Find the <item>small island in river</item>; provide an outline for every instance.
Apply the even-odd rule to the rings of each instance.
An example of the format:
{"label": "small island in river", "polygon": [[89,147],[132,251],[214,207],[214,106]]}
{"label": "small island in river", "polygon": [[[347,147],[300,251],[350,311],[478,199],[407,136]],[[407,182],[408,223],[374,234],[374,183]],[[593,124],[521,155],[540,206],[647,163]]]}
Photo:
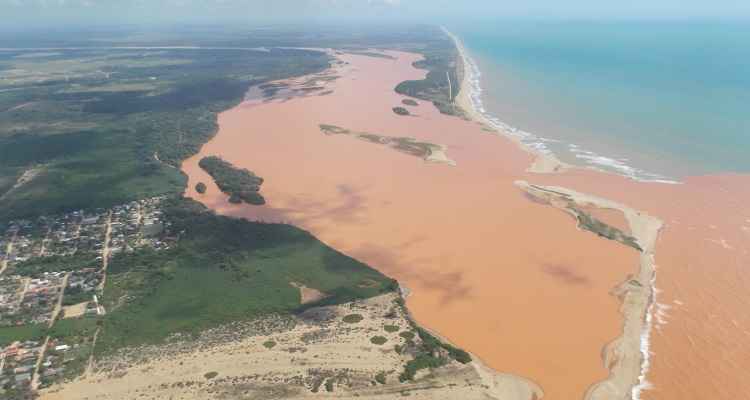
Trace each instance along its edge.
{"label": "small island in river", "polygon": [[236,204],[243,202],[254,205],[265,205],[265,200],[259,192],[260,187],[263,183],[263,178],[259,177],[249,170],[238,168],[217,156],[209,156],[201,159],[198,165],[213,178],[216,184],[222,192],[230,196],[229,202]]}

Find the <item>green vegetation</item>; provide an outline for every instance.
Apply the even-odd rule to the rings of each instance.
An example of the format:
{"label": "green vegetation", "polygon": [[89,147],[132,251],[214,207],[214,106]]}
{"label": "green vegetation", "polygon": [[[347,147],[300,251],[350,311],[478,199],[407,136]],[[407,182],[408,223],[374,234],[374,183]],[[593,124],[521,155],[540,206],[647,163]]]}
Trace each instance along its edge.
{"label": "green vegetation", "polygon": [[277,343],[274,341],[269,341],[271,340],[264,342],[263,345],[265,347],[268,349],[271,349],[276,346]]}
{"label": "green vegetation", "polygon": [[15,273],[22,276],[27,276],[37,278],[46,272],[75,271],[93,267],[98,268],[100,262],[96,260],[97,254],[92,252],[78,252],[72,255],[64,256],[57,255],[45,257],[36,257],[26,261],[22,262],[15,266]]}
{"label": "green vegetation", "polygon": [[419,104],[418,102],[412,99],[403,99],[402,102],[402,104],[409,106],[418,106]]}
{"label": "green vegetation", "polygon": [[334,381],[332,378],[328,378],[325,383],[325,387],[327,392],[333,392],[334,388]]}
{"label": "green vegetation", "polygon": [[265,200],[259,192],[260,187],[263,183],[263,179],[257,176],[252,172],[246,169],[240,169],[225,161],[219,157],[213,156],[209,156],[200,160],[199,166],[211,176],[221,191],[231,196],[229,201],[233,203],[239,203],[243,201],[250,204],[257,205],[261,205],[265,204]]}
{"label": "green vegetation", "polygon": [[398,326],[394,325],[385,325],[384,328],[385,331],[390,333],[394,333],[399,331],[400,328]]}
{"label": "green vegetation", "polygon": [[[419,327],[412,321],[410,321],[416,333],[409,331],[400,332],[400,336],[406,339],[406,344],[396,348],[397,353],[401,354],[405,349],[413,349],[416,353],[414,359],[408,361],[404,367],[404,371],[399,376],[399,380],[402,382],[413,380],[418,371],[427,368],[437,368],[447,364],[452,360],[465,364],[472,361],[471,356],[465,351],[448,344],[441,341],[424,329]],[[415,343],[414,339],[417,334],[420,340],[419,343]]]}
{"label": "green vegetation", "polygon": [[213,371],[204,374],[205,379],[210,380],[218,376],[218,372]]}
{"label": "green vegetation", "polygon": [[57,339],[66,339],[70,338],[79,339],[80,337],[93,335],[97,325],[97,320],[92,318],[73,318],[69,319],[62,319],[56,322],[53,327],[48,329],[46,324],[29,324],[21,326],[7,327],[0,328],[0,346],[6,346],[14,341],[41,340],[48,336]]}
{"label": "green vegetation", "polygon": [[571,205],[568,206],[575,212],[579,227],[596,234],[601,237],[619,242],[635,249],[639,251],[643,250],[638,243],[637,239],[627,234],[616,228],[604,223],[587,213]]}
{"label": "green vegetation", "polygon": [[409,116],[410,114],[410,113],[406,108],[402,107],[394,107],[393,110],[394,113],[401,116]]}
{"label": "green vegetation", "polygon": [[[176,167],[217,132],[216,114],[238,103],[251,85],[321,71],[329,66],[329,55],[313,51],[277,49],[267,52],[224,49],[168,49],[152,52],[110,49],[60,50],[56,56],[24,57],[35,53],[21,50],[0,55],[0,68],[19,71],[0,83],[0,220],[55,214],[72,210],[107,207],[137,199],[165,194],[179,194],[185,189],[185,178]],[[10,190],[25,172],[27,179],[15,189]]]}
{"label": "green vegetation", "polygon": [[441,342],[441,341],[422,328],[417,328],[418,335],[422,341],[422,347],[426,352],[435,353],[441,348],[447,352],[449,357],[461,363],[465,364],[471,362],[471,357],[468,353],[449,344]]}
{"label": "green vegetation", "polygon": [[386,373],[384,372],[379,372],[379,373],[375,375],[375,381],[380,384],[383,385],[385,385],[387,381]]}
{"label": "green vegetation", "polygon": [[343,317],[343,322],[351,324],[355,324],[360,322],[365,318],[360,314],[350,314]]}
{"label": "green vegetation", "polygon": [[420,353],[412,360],[408,361],[404,368],[404,370],[399,376],[399,381],[404,382],[415,379],[414,378],[416,374],[419,370],[430,368],[428,369],[438,368],[447,364],[448,360],[443,357],[438,357],[425,353]]}
{"label": "green vegetation", "polygon": [[[65,344],[71,347],[65,351],[58,351],[51,347],[47,349],[48,360],[54,359],[50,368],[63,370],[62,376],[52,377],[42,377],[42,386],[46,386],[60,380],[66,381],[71,380],[84,372],[92,352],[92,344],[93,338],[98,326],[98,320],[94,318],[75,318],[58,320],[55,324],[47,333],[52,341],[57,345]],[[47,367],[41,367],[43,371]]]}
{"label": "green vegetation", "polygon": [[46,336],[46,326],[43,324],[28,324],[28,325],[8,327],[0,327],[0,346],[6,346],[16,341],[41,340]]}
{"label": "green vegetation", "polygon": [[376,58],[381,58],[386,59],[393,60],[396,58],[387,54],[368,51],[349,50],[345,52],[348,54],[358,55]]}
{"label": "green vegetation", "polygon": [[[161,342],[172,333],[196,334],[206,329],[234,321],[247,320],[271,314],[289,314],[320,305],[339,304],[396,290],[397,284],[369,267],[326,246],[306,232],[288,225],[256,223],[218,216],[205,210],[202,205],[188,200],[176,200],[165,207],[165,218],[176,232],[184,232],[174,248],[162,251],[140,250],[130,254],[119,254],[110,261],[107,283],[102,301],[108,310],[97,345],[97,355],[123,347]],[[294,282],[325,292],[329,296],[317,302],[300,306],[300,292],[289,283]],[[368,286],[361,282],[375,282]]]}
{"label": "green vegetation", "polygon": [[415,67],[428,70],[427,74],[424,80],[405,81],[399,84],[395,90],[400,94],[432,102],[443,114],[462,116],[464,112],[454,103],[455,97],[459,94],[463,71],[463,63],[453,41],[442,32],[435,32],[432,40],[425,41],[422,46],[414,50],[424,55],[425,59],[415,63]]}
{"label": "green vegetation", "polygon": [[62,319],[56,322],[48,331],[48,335],[52,338],[65,340],[66,342],[79,343],[93,336],[98,326],[98,319],[94,318],[85,318],[76,318]]}
{"label": "green vegetation", "polygon": [[81,287],[67,287],[65,291],[62,304],[64,306],[68,306],[90,301],[91,301],[93,297],[93,293],[89,292],[85,292]]}
{"label": "green vegetation", "polygon": [[322,133],[329,135],[349,135],[361,140],[375,144],[387,146],[397,151],[421,158],[426,159],[436,150],[440,149],[440,146],[427,142],[422,142],[412,138],[406,137],[393,137],[373,133],[361,132],[357,132],[337,126],[328,124],[320,124],[319,127]]}
{"label": "green vegetation", "polygon": [[206,192],[207,188],[204,182],[198,182],[195,187],[196,192],[200,193],[198,194],[203,194]]}
{"label": "green vegetation", "polygon": [[399,336],[400,336],[406,340],[409,341],[413,340],[415,336],[414,332],[410,331],[404,331],[399,334]]}
{"label": "green vegetation", "polygon": [[388,339],[382,336],[375,336],[370,339],[371,343],[375,344],[376,345],[382,345],[386,343]]}

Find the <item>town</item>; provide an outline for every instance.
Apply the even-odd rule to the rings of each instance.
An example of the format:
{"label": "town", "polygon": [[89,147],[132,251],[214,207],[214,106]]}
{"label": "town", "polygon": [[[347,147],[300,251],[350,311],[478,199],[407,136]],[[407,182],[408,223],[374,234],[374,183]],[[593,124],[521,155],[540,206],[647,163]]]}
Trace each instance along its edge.
{"label": "town", "polygon": [[95,336],[94,329],[82,330],[88,337],[71,336],[60,339],[46,334],[59,325],[96,327],[96,318],[107,313],[98,300],[104,290],[108,263],[112,256],[148,247],[157,250],[169,249],[176,239],[169,234],[170,222],[164,221],[161,207],[164,197],[155,197],[92,212],[76,211],[61,215],[41,217],[33,221],[19,220],[8,223],[0,237],[0,330],[39,333],[33,340],[11,341],[12,335],[0,335],[0,393],[3,398],[24,398],[24,394],[49,385],[82,370],[93,351]]}

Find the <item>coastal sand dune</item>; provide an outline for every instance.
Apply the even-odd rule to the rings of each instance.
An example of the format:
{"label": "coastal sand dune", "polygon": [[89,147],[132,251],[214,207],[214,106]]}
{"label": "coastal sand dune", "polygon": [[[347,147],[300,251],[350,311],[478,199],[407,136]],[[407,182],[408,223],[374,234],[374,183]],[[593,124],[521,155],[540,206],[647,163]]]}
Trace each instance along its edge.
{"label": "coastal sand dune", "polygon": [[[333,93],[327,96],[299,98],[284,102],[247,103],[219,115],[220,133],[182,167],[190,178],[189,188],[199,181],[212,182],[196,164],[204,155],[219,155],[236,165],[249,168],[265,178],[263,193],[269,204],[262,207],[232,205],[211,183],[206,194],[186,193],[220,213],[264,221],[288,222],[305,228],[330,245],[369,264],[400,281],[413,292],[407,303],[418,321],[475,354],[497,371],[521,375],[541,385],[547,399],[580,399],[591,385],[607,378],[609,372],[602,359],[603,347],[622,333],[622,321],[617,297],[609,293],[639,268],[639,252],[578,229],[570,216],[530,200],[513,182],[535,176],[524,172],[534,158],[506,138],[486,133],[479,124],[439,114],[432,105],[424,103],[414,109],[419,117],[404,119],[390,110],[404,99],[392,90],[400,81],[424,77],[424,72],[411,66],[418,56],[393,52],[394,60],[350,55],[339,56],[346,64],[335,73],[341,78],[328,84]],[[445,144],[457,166],[426,163],[413,157],[349,138],[323,135],[318,128],[322,122],[357,130]]]}

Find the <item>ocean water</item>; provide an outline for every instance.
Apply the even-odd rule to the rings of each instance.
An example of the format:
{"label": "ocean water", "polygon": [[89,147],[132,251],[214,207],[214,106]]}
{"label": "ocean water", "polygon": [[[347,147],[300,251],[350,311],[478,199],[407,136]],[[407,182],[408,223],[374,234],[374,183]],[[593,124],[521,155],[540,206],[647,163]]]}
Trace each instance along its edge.
{"label": "ocean water", "polygon": [[750,21],[718,22],[658,21],[640,22],[524,22],[493,21],[449,27],[463,42],[480,74],[476,85],[482,89],[478,99],[489,117],[514,129],[531,146],[554,153],[563,161],[611,170],[643,180],[678,180],[683,176],[728,172],[750,172]]}

